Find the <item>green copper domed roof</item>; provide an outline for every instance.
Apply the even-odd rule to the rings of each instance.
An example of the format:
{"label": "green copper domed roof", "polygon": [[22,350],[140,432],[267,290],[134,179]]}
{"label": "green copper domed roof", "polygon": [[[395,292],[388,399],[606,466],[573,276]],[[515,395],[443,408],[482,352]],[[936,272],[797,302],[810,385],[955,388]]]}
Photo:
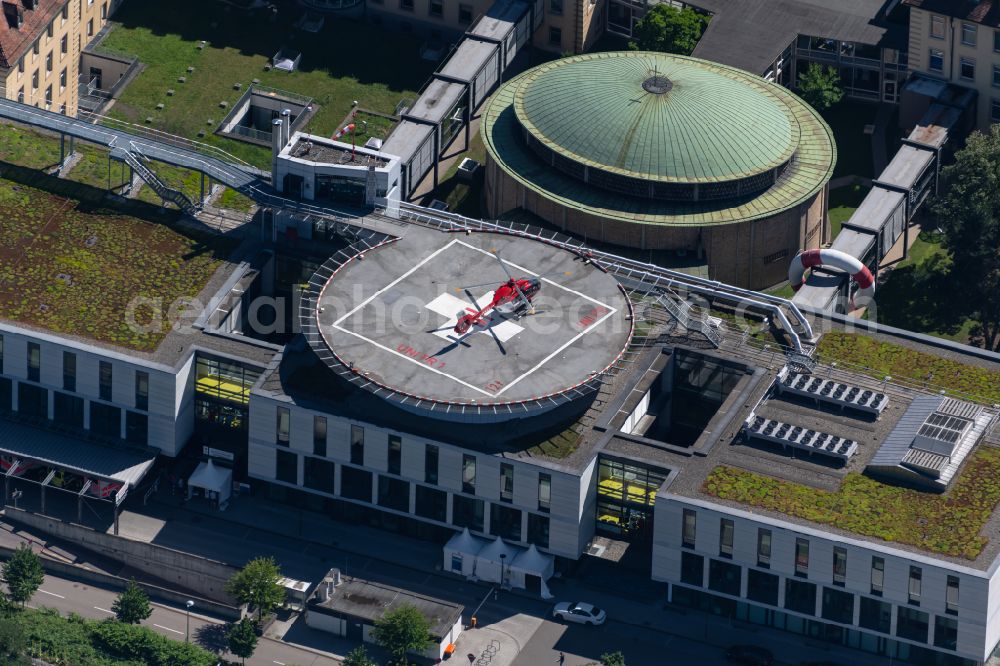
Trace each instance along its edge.
{"label": "green copper domed roof", "polygon": [[799,143],[799,126],[791,110],[770,84],[748,73],[704,61],[651,52],[616,52],[589,54],[558,60],[528,71],[515,92],[513,105],[518,120],[532,138],[560,156],[585,166],[618,175],[667,183],[717,183],[750,177],[780,168],[790,160]]}

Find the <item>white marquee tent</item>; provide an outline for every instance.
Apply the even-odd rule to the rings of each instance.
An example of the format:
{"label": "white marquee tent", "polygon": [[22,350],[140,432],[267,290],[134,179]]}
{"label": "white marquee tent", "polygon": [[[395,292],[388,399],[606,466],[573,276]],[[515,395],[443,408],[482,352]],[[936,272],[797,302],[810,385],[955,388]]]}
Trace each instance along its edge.
{"label": "white marquee tent", "polygon": [[200,488],[207,498],[217,500],[220,507],[224,508],[231,495],[232,487],[232,469],[215,466],[211,459],[206,462],[201,462],[188,479],[187,490],[187,495],[190,500],[194,488]]}

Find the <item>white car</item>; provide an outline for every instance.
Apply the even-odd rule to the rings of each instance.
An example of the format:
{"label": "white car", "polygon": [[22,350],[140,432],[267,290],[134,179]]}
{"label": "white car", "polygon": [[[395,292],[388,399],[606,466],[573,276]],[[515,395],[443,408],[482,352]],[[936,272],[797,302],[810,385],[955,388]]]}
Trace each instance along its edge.
{"label": "white car", "polygon": [[589,603],[577,602],[562,602],[555,605],[552,614],[554,618],[566,621],[589,625],[602,625],[606,619],[606,615],[605,611]]}

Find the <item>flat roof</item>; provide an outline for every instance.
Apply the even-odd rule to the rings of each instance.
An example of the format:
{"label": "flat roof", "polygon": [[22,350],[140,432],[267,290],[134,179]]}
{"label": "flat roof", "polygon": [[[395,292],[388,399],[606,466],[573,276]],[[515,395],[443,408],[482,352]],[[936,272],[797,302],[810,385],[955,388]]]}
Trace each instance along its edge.
{"label": "flat roof", "polygon": [[527,14],[530,8],[530,4],[521,0],[499,0],[492,4],[487,12],[480,17],[468,34],[474,36],[499,41],[503,41],[520,20]]}
{"label": "flat roof", "polygon": [[387,613],[405,605],[414,606],[431,624],[430,632],[437,640],[447,636],[452,627],[459,621],[464,610],[464,606],[456,604],[380,583],[344,576],[340,585],[336,586],[327,600],[323,601],[314,596],[308,605],[312,609],[320,609],[341,615],[360,619],[372,624]]}
{"label": "flat roof", "polygon": [[440,70],[439,74],[464,81],[471,82],[485,65],[489,63],[494,54],[500,54],[500,47],[494,43],[468,38],[463,40],[457,49],[452,53],[444,67]]}
{"label": "flat roof", "polygon": [[449,82],[439,79],[432,79],[428,86],[423,90],[415,103],[404,115],[404,120],[408,117],[421,119],[436,123],[444,119],[458,103],[462,101],[467,85]]}

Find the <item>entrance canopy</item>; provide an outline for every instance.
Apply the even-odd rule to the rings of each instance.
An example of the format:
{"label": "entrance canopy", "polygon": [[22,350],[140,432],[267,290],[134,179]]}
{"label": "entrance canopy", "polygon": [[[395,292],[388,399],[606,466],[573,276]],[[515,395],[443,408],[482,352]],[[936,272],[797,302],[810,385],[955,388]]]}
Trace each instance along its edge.
{"label": "entrance canopy", "polygon": [[[53,468],[43,485],[47,485],[57,470],[81,476],[91,482],[83,486],[89,492],[103,498],[113,499],[117,505],[123,501],[128,491],[139,483],[154,463],[155,455],[93,443],[75,437],[71,438],[48,430],[0,419],[0,455],[4,456],[3,472],[7,476],[18,476],[31,468],[41,466]],[[92,488],[102,488],[99,493],[89,490]]]}
{"label": "entrance canopy", "polygon": [[213,460],[208,461],[200,463],[188,480],[188,490],[189,496],[192,488],[200,488],[207,493],[211,492],[216,494],[220,506],[229,500],[232,487],[232,469],[214,466]]}

